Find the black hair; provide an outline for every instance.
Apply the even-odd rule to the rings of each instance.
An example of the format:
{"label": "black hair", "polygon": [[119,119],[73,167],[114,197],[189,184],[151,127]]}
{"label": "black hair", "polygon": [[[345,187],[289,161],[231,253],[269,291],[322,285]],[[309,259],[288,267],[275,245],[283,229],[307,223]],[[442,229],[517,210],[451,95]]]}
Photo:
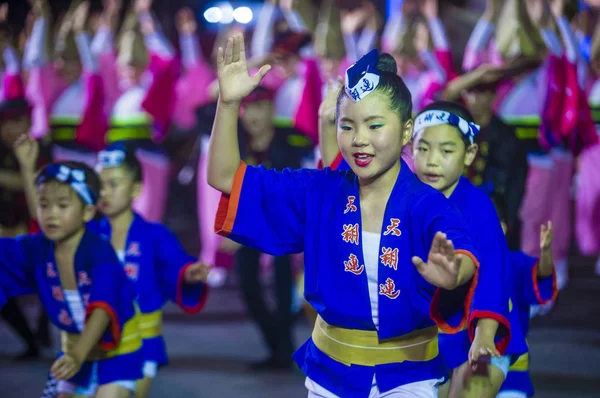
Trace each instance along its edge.
{"label": "black hair", "polygon": [[[47,171],[49,167],[61,166],[65,166],[73,170],[79,170],[83,171],[85,178],[85,183],[90,193],[93,202],[95,205],[99,197],[101,184],[98,174],[90,167],[83,163],[75,161],[59,161],[44,166],[37,172],[35,182],[36,186],[52,181],[56,181],[63,184],[65,184],[54,176],[48,175]],[[77,195],[84,205],[89,204],[82,201],[84,200]]]}
{"label": "black hair", "polygon": [[[412,101],[410,92],[401,77],[397,73],[397,65],[395,60],[390,54],[384,53],[379,56],[377,70],[380,75],[380,81],[374,92],[379,92],[387,97],[389,102],[388,105],[391,110],[397,113],[402,123],[404,123],[412,118]],[[337,99],[336,110],[336,120],[339,115],[339,109],[341,101],[344,97],[348,97],[346,90],[342,89]]]}
{"label": "black hair", "polygon": [[[460,117],[466,121],[470,123],[474,123],[474,119],[472,115],[469,110],[460,104],[455,102],[445,101],[435,101],[420,111],[419,115],[428,111],[442,111],[452,113]],[[457,129],[459,135],[467,148],[471,144],[468,138]]]}
{"label": "black hair", "polygon": [[140,162],[136,155],[136,152],[134,147],[123,145],[121,149],[125,153],[125,157],[122,166],[124,167],[132,174],[134,182],[138,183],[142,181],[142,167]]}
{"label": "black hair", "polygon": [[121,165],[123,167],[132,174],[133,180],[137,183],[142,181],[142,168],[141,164],[136,155],[136,148],[132,146],[121,143],[116,143],[109,146],[105,151],[117,150],[122,151],[125,155],[124,159]]}

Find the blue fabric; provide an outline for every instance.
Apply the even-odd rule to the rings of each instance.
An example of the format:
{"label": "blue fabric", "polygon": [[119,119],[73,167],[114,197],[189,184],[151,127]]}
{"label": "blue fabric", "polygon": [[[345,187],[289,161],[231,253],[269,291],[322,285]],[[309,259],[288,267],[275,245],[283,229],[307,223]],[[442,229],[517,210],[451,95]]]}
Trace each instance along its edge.
{"label": "blue fabric", "polygon": [[[350,171],[316,170],[277,171],[242,165],[236,176],[236,184],[231,195],[223,197],[217,214],[216,231],[235,241],[273,255],[305,252],[305,298],[328,324],[350,329],[376,330],[372,319],[366,272],[364,268],[359,190],[357,177]],[[403,162],[401,170],[388,202],[381,233],[379,277],[379,337],[384,340],[435,325],[430,316],[431,300],[437,289],[422,278],[412,263],[411,256],[427,257],[435,232],[443,231],[457,248],[476,254],[465,227],[465,220],[443,195],[419,181]],[[428,362],[406,362],[372,367],[343,365],[323,354],[310,339],[293,355],[299,367],[315,382],[339,396],[368,397],[374,373],[381,392],[412,382],[443,377],[446,370],[440,356]],[[464,309],[465,289],[457,289],[446,294],[456,304],[455,313]]]}

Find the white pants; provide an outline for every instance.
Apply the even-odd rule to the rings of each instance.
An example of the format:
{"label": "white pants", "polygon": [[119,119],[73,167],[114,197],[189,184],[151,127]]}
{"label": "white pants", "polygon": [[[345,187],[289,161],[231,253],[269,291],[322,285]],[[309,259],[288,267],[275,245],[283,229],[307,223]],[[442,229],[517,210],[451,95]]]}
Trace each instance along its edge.
{"label": "white pants", "polygon": [[[371,390],[369,398],[438,398],[438,390],[441,380],[435,379],[420,381],[400,386],[384,393],[380,393],[374,376]],[[308,390],[308,398],[339,398],[338,396],[332,393],[309,378],[307,377],[305,382],[305,386]]]}
{"label": "white pants", "polygon": [[156,377],[157,372],[158,368],[158,363],[154,361],[145,361],[143,365],[143,373],[144,377],[152,378]]}
{"label": "white pants", "polygon": [[528,397],[526,393],[519,391],[502,391],[495,397],[498,398],[526,398]]}
{"label": "white pants", "polygon": [[[95,396],[99,386],[97,380],[97,363],[94,363],[92,372],[92,376],[90,382],[88,386],[81,386],[62,380],[58,382],[57,387],[57,391],[60,393],[76,394],[79,395],[92,397]],[[122,381],[116,381],[110,384],[115,384],[119,386],[132,392],[135,392],[136,388],[136,380],[124,380]]]}

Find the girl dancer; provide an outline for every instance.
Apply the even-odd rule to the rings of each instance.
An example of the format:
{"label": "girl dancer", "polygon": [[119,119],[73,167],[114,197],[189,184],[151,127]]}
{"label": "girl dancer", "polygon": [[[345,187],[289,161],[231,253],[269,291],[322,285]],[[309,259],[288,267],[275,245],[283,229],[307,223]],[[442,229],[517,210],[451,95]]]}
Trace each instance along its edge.
{"label": "girl dancer", "polygon": [[[319,314],[312,337],[293,356],[307,376],[306,384],[310,396],[370,396],[382,393],[400,397],[411,396],[434,397],[443,371],[437,351],[437,329],[428,312],[438,313],[437,303],[457,303],[456,308],[448,308],[439,324],[462,323],[470,305],[477,263],[468,238],[462,229],[464,221],[442,196],[418,181],[399,158],[402,147],[410,141],[412,130],[410,94],[396,73],[394,60],[386,54],[381,59],[376,51],[369,53],[347,72],[346,89],[340,94],[338,103],[339,141],[345,158],[351,162],[352,171],[306,170],[278,172],[241,163],[237,139],[237,121],[241,100],[257,86],[271,67],[265,65],[253,78],[248,75],[243,39],[238,35],[228,40],[226,50],[219,48],[218,63],[220,98],[210,145],[208,172],[208,183],[223,193],[215,224],[216,231],[246,245],[274,254],[305,252],[305,297]],[[478,333],[475,339],[474,359],[478,358],[480,350],[494,350],[493,339]],[[421,260],[429,252],[427,262]]]}

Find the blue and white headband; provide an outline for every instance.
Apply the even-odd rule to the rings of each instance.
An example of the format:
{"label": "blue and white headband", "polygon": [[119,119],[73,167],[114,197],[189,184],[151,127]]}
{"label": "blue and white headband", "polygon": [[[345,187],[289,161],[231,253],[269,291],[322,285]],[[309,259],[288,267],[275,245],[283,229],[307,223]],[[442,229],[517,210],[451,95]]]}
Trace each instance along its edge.
{"label": "blue and white headband", "polygon": [[466,120],[455,114],[450,112],[437,110],[429,110],[431,111],[426,111],[418,115],[414,123],[413,138],[421,131],[428,127],[446,124],[457,127],[462,134],[467,138],[471,145],[474,143],[474,139],[480,130],[480,126],[474,123],[468,122]]}
{"label": "blue and white headband", "polygon": [[377,70],[377,66],[379,59],[379,54],[376,48],[363,57],[353,65],[346,70],[345,79],[345,89],[347,94],[354,102],[358,102],[363,99],[375,90],[375,88],[379,85],[380,75]]}
{"label": "blue and white headband", "polygon": [[111,150],[106,150],[99,152],[98,157],[98,166],[104,168],[109,168],[118,167],[122,165],[126,158],[126,154],[124,150],[118,149],[113,149]]}
{"label": "blue and white headband", "polygon": [[73,169],[65,165],[55,164],[50,164],[44,171],[44,173],[39,176],[36,182],[38,185],[51,180],[56,180],[70,186],[80,197],[84,202],[90,205],[94,205],[97,199],[96,195],[92,194],[86,183],[85,175],[85,171],[80,169]]}

